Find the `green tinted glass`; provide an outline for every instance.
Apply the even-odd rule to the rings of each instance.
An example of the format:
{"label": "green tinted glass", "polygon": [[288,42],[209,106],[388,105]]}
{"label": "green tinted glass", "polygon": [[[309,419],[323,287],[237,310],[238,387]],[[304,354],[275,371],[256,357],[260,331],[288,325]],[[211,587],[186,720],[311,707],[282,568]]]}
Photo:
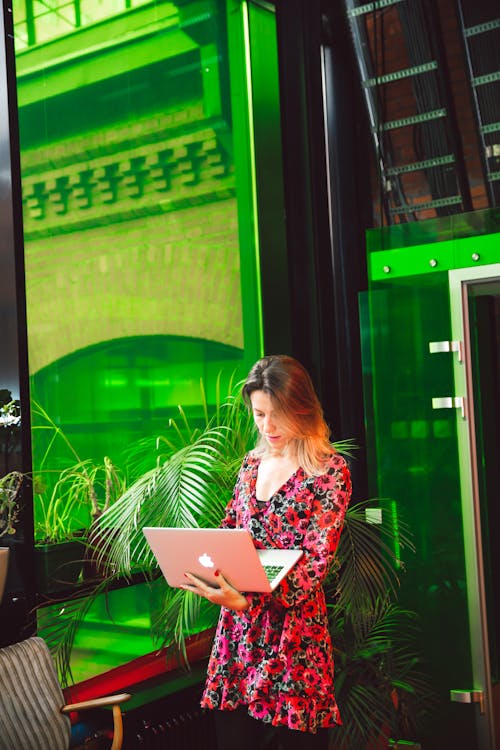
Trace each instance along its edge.
{"label": "green tinted glass", "polygon": [[[478,429],[476,440],[480,483],[483,544],[488,622],[494,633],[494,621],[491,603],[496,579],[489,541],[497,463],[490,457],[495,445],[496,424],[492,405],[481,417],[481,403],[493,392],[496,357],[494,294],[474,301],[470,334],[455,335],[459,289],[452,291],[452,275],[459,272],[465,277],[500,276],[500,251],[497,210],[493,210],[368,232],[370,291],[361,296],[361,327],[370,481],[372,494],[396,523],[407,523],[414,537],[415,553],[395,548],[405,563],[399,600],[418,616],[423,667],[436,691],[433,720],[421,738],[425,748],[476,747],[475,711],[451,701],[450,691],[473,690],[478,672],[477,622],[478,578],[470,562],[476,542],[472,501],[462,480],[471,461],[470,451],[463,452],[463,434],[468,422],[461,416],[459,398],[465,394],[457,376],[457,367],[464,371],[464,351],[471,350]],[[492,634],[489,642],[493,673],[497,668],[496,642]],[[469,408],[466,394],[463,408]]]}
{"label": "green tinted glass", "polygon": [[418,647],[425,660],[425,670],[437,692],[436,708],[441,724],[450,731],[443,714],[449,713],[449,690],[455,685],[469,685],[471,676],[468,648],[467,592],[465,575],[460,486],[456,436],[455,413],[450,410],[432,410],[432,398],[453,393],[453,372],[450,358],[429,352],[429,342],[450,339],[450,324],[447,277],[442,273],[439,278],[412,278],[403,283],[385,286],[364,295],[361,305],[364,350],[363,354],[367,409],[367,431],[371,449],[371,490],[385,510],[410,527],[416,549],[415,553],[396,550],[405,563],[399,599],[401,603],[418,614],[420,634]]}
{"label": "green tinted glass", "polygon": [[[45,512],[60,470],[77,459],[101,462],[107,456],[124,473],[126,449],[137,439],[162,434],[181,403],[193,424],[203,413],[200,380],[204,381],[209,409],[214,406],[232,376],[241,377],[263,351],[254,166],[249,94],[248,30],[241,10],[245,4],[215,0],[170,3],[117,0],[38,3],[31,0],[15,0],[14,15],[22,173],[29,357],[33,405],[36,538],[41,543],[52,521]],[[128,617],[144,630],[144,649],[150,650],[148,597],[137,594],[137,606],[130,607],[129,594],[118,591],[112,595],[121,614],[114,625],[101,609],[91,615],[93,632],[100,617],[104,633],[119,632]],[[54,515],[73,532],[90,523],[90,510],[64,497]],[[85,661],[75,668],[80,678],[101,671],[85,654]],[[118,664],[130,656],[112,647],[105,658]],[[275,39],[271,37],[269,63],[277,70]]]}

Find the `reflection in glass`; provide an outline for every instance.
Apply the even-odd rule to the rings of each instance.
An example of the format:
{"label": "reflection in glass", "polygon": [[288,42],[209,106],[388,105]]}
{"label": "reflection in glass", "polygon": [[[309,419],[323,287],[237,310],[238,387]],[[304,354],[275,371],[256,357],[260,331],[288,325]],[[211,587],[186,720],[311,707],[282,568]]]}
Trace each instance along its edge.
{"label": "reflection in glass", "polygon": [[[194,420],[200,410],[200,379],[204,379],[209,406],[215,404],[217,379],[221,370],[226,381],[261,353],[255,325],[249,336],[243,329],[242,288],[249,297],[243,301],[258,314],[259,302],[240,280],[243,252],[255,257],[255,248],[240,246],[225,5],[216,1],[171,3],[118,2],[91,0],[43,3],[19,0],[14,5],[26,268],[28,337],[32,397],[61,429],[81,460],[103,461],[104,455],[120,466],[130,441],[163,433],[180,403]],[[34,412],[33,443],[35,477],[46,471],[60,472],[68,457],[57,442],[48,446]],[[43,505],[35,503],[35,528],[39,528]],[[100,668],[87,661],[84,667],[90,672]],[[105,629],[121,628],[108,622]]]}

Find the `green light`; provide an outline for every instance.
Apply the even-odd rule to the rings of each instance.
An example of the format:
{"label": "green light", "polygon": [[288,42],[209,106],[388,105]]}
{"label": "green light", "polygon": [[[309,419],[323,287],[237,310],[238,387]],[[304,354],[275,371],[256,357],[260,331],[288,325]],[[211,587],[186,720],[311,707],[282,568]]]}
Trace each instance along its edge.
{"label": "green light", "polygon": [[[221,392],[232,375],[238,379],[263,350],[259,268],[259,243],[250,98],[240,102],[240,82],[251,83],[249,54],[230,75],[227,48],[243,53],[239,46],[249,8],[239,9],[236,26],[226,16],[226,4],[213,2],[154,3],[130,1],[131,9],[109,2],[81,4],[81,24],[59,23],[61,7],[37,15],[30,21],[23,16],[24,4],[15,0],[16,69],[21,149],[29,359],[32,393],[68,437],[76,453],[84,460],[112,456],[118,466],[131,442],[163,434],[182,403],[194,425],[204,417],[199,382],[204,381],[208,406],[215,403],[219,380]],[[111,645],[92,669],[108,668],[153,649],[148,608],[139,611],[125,595],[117,599],[116,626],[96,617],[87,619],[75,646],[83,661],[74,674],[77,679],[85,675],[85,655],[101,639]],[[61,441],[48,446],[48,434],[38,430],[33,442],[33,467],[36,474],[48,450],[47,469],[56,469],[69,461]],[[42,503],[35,505],[35,522],[40,521]],[[228,89],[235,70],[238,77],[233,91]],[[78,4],[69,2],[64,11],[69,14]]]}

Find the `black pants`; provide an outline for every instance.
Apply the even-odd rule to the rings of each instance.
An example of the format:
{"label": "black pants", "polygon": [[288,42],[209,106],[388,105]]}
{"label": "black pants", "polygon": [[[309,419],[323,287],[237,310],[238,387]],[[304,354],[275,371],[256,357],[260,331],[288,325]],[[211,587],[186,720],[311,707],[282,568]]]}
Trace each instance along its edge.
{"label": "black pants", "polygon": [[246,708],[239,708],[233,711],[227,711],[213,710],[216,732],[218,750],[328,750],[329,744],[329,730],[321,729],[315,734],[293,730],[283,727],[276,728],[254,719],[248,715]]}

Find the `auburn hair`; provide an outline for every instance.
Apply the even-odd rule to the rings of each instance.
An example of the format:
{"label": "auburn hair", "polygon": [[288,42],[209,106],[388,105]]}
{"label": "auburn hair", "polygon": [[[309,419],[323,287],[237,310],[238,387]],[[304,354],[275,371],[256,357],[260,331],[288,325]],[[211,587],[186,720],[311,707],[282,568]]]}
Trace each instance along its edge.
{"label": "auburn hair", "polygon": [[[288,355],[271,355],[258,360],[251,369],[242,388],[242,396],[247,406],[251,408],[251,394],[256,391],[262,391],[269,395],[279,417],[294,436],[286,447],[289,452],[293,451],[305,472],[310,475],[319,475],[325,472],[327,459],[336,451],[330,441],[330,430],[325,421],[321,405],[308,372],[300,362]],[[269,445],[263,436],[260,435],[253,453],[262,457],[270,451]]]}

